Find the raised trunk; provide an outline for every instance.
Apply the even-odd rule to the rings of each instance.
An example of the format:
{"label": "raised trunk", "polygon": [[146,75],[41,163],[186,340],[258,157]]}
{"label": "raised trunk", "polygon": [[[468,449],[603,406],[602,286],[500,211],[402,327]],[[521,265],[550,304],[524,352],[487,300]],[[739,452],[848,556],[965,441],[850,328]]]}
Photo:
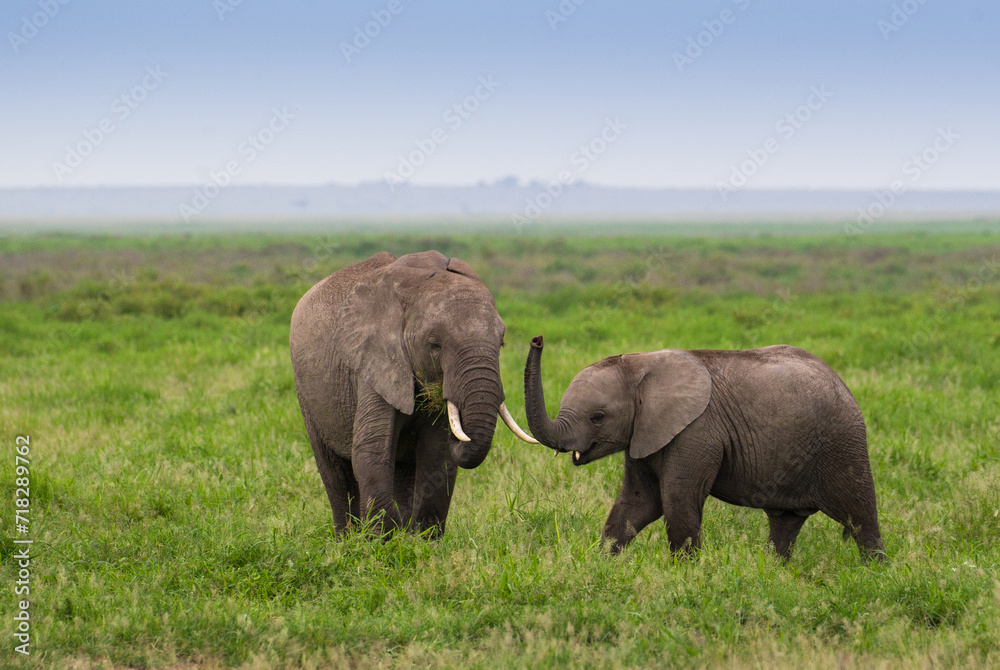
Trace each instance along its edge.
{"label": "raised trunk", "polygon": [[543,346],[543,339],[541,335],[532,339],[524,373],[526,413],[529,427],[533,436],[544,445],[559,451],[569,450],[569,432],[564,422],[559,420],[550,420],[546,411],[541,375],[541,357]]}
{"label": "raised trunk", "polygon": [[445,399],[451,401],[458,407],[462,428],[471,441],[462,443],[453,436],[450,441],[454,458],[459,466],[468,469],[477,467],[486,457],[489,451],[496,426],[499,406],[504,399],[500,377],[498,356],[483,352],[468,353],[445,366],[443,391]]}

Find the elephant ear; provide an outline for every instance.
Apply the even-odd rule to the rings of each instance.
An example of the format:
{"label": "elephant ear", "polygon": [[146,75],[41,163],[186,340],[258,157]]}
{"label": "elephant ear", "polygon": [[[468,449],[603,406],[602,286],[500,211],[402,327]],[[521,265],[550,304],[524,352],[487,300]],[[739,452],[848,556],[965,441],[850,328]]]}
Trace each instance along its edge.
{"label": "elephant ear", "polygon": [[711,376],[704,364],[690,352],[679,350],[664,350],[642,355],[639,372],[642,376],[637,388],[635,401],[636,413],[629,453],[632,458],[644,458],[664,447],[686,427],[701,415],[708,405],[712,387]]}
{"label": "elephant ear", "polygon": [[399,258],[394,264],[398,268],[408,268],[428,270],[434,273],[448,271],[474,279],[481,282],[481,277],[463,260],[456,258],[449,259],[439,252],[432,250],[428,251],[408,254]]}
{"label": "elephant ear", "polygon": [[397,269],[404,268],[410,268],[424,270],[428,270],[434,272],[444,272],[448,267],[448,259],[438,251],[430,250],[429,251],[419,252],[404,255],[398,258],[393,264]]}
{"label": "elephant ear", "polygon": [[357,375],[359,379],[369,385],[392,406],[406,414],[414,412],[414,381],[412,367],[403,345],[403,306],[395,290],[393,274],[388,267],[374,272],[357,284],[346,297],[337,315],[334,327],[333,346],[340,357]]}
{"label": "elephant ear", "polygon": [[476,280],[482,283],[482,281],[478,274],[464,261],[458,258],[453,257],[448,261],[447,270],[450,272],[456,273]]}

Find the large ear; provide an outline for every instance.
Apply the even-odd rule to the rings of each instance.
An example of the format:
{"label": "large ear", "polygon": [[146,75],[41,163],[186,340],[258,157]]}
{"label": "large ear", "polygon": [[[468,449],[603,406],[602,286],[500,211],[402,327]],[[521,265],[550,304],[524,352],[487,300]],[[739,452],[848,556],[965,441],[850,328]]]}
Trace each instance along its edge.
{"label": "large ear", "polygon": [[393,265],[399,268],[405,267],[425,270],[429,270],[433,272],[443,272],[447,270],[448,266],[448,259],[438,251],[430,250],[429,251],[419,252],[404,255],[398,258]]}
{"label": "large ear", "polygon": [[458,258],[452,257],[448,263],[447,270],[476,280],[482,282],[481,278],[478,275],[466,262]]}
{"label": "large ear", "polygon": [[678,434],[704,412],[710,399],[712,384],[710,374],[702,362],[689,352],[680,350],[664,350],[635,356],[639,361],[638,372],[641,376],[635,399],[636,413],[629,453],[634,458],[644,458],[664,447]]}
{"label": "large ear", "polygon": [[403,307],[394,287],[394,273],[387,266],[372,273],[356,285],[347,296],[335,318],[333,346],[342,360],[391,405],[406,415],[414,412],[414,381],[412,367],[403,345]]}

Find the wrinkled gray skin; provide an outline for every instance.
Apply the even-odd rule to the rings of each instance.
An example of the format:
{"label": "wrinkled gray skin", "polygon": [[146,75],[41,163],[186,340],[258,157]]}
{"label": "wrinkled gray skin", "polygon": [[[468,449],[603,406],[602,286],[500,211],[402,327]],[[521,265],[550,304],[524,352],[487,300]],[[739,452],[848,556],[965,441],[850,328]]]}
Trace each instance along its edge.
{"label": "wrinkled gray skin", "polygon": [[[487,457],[504,394],[499,373],[499,353],[505,329],[489,290],[466,262],[429,251],[398,258],[384,251],[360,263],[339,270],[313,286],[298,303],[291,319],[290,344],[297,394],[316,461],[330,501],[336,529],[341,532],[348,524],[348,513],[357,518],[382,514],[379,528],[408,527],[443,534],[458,467],[475,468]],[[461,442],[450,432],[448,418],[423,411],[415,395],[417,378],[443,385],[443,396],[459,407],[462,426],[471,442]]]}
{"label": "wrinkled gray skin", "polygon": [[525,370],[525,396],[529,428],[536,439],[553,450],[573,452],[574,466],[626,450],[623,485],[604,527],[603,536],[616,554],[647,525],[663,516],[671,551],[698,547],[703,506],[708,494],[731,504],[762,509],[768,514],[771,544],[786,561],[806,517],[820,510],[845,527],[844,537],[853,537],[864,557],[884,557],[876,509],[876,495],[868,457],[865,422],[851,393],[837,375],[817,356],[786,344],[745,351],[671,350],[613,356],[587,367],[575,377],[563,397],[557,419],[551,421],[546,414],[540,368],[543,340],[533,338]]}

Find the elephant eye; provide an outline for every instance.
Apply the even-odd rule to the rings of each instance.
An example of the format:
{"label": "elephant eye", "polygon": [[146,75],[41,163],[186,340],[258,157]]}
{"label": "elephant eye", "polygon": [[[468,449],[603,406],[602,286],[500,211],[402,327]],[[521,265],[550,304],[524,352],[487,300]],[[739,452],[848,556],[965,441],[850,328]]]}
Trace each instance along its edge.
{"label": "elephant eye", "polygon": [[604,420],[605,416],[604,412],[599,411],[592,414],[590,418],[591,422],[597,425],[601,424]]}
{"label": "elephant eye", "polygon": [[440,343],[437,339],[433,337],[429,339],[429,345],[431,349],[438,350],[442,347]]}

